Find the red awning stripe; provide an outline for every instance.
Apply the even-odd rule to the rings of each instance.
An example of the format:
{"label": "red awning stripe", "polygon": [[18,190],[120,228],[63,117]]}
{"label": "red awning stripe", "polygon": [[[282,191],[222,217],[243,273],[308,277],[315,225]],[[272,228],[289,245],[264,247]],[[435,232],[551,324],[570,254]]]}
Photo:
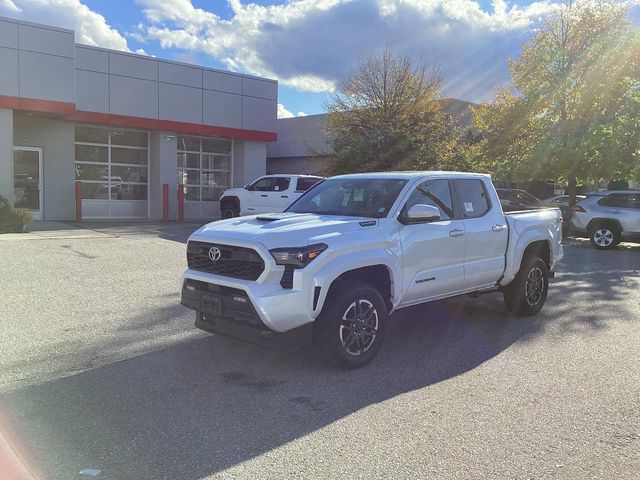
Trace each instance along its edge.
{"label": "red awning stripe", "polygon": [[211,125],[146,118],[76,110],[74,103],[4,96],[0,96],[0,107],[13,110],[55,114],[59,115],[68,120],[80,122],[125,127],[168,131],[172,132],[206,136],[217,136],[264,141],[277,141],[277,133],[273,132],[224,127]]}

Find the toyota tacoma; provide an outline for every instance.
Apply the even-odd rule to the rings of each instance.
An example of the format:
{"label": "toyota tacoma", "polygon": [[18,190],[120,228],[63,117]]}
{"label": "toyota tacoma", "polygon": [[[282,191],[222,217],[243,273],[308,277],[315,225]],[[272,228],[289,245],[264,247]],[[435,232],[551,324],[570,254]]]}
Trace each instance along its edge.
{"label": "toyota tacoma", "polygon": [[504,214],[497,194],[488,174],[439,172],[377,173],[337,176],[318,182],[282,213],[272,213],[222,220],[205,225],[190,235],[187,246],[188,268],[183,275],[182,304],[196,312],[196,328],[265,345],[294,348],[316,343],[345,368],[362,367],[375,357],[387,333],[392,312],[402,308],[464,294],[502,293],[509,312],[526,317],[537,313],[544,305],[554,268],[563,256],[561,211],[554,207]]}

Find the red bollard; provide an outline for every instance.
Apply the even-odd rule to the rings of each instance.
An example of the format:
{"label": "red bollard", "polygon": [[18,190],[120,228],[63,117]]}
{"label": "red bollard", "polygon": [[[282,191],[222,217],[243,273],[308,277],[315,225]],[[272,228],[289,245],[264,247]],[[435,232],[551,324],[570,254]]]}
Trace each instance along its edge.
{"label": "red bollard", "polygon": [[165,183],[164,185],[163,183],[163,222],[168,222],[169,216],[169,185]]}
{"label": "red bollard", "polygon": [[75,181],[75,191],[76,213],[76,223],[82,223],[82,185],[80,181]]}
{"label": "red bollard", "polygon": [[180,184],[179,186],[178,184],[178,222],[184,222],[184,210],[185,194],[184,185]]}

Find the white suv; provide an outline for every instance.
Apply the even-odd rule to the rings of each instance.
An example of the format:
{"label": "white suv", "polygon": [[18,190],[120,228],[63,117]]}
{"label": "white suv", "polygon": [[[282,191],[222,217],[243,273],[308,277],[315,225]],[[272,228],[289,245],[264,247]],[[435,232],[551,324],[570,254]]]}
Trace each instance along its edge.
{"label": "white suv", "polygon": [[612,191],[606,190],[591,194],[574,207],[571,216],[571,223],[577,235],[583,234],[589,237],[593,246],[598,249],[609,249],[614,247],[622,241],[627,241],[640,243],[640,190],[630,190]]}

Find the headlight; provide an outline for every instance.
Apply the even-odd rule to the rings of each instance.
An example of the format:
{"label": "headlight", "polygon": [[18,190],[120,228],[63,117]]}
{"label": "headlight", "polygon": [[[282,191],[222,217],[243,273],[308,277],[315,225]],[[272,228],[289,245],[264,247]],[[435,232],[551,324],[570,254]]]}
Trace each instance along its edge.
{"label": "headlight", "polygon": [[281,248],[273,249],[269,251],[272,256],[278,265],[289,265],[295,268],[303,268],[307,265],[323,251],[327,248],[327,245],[321,243],[303,247],[295,248]]}

